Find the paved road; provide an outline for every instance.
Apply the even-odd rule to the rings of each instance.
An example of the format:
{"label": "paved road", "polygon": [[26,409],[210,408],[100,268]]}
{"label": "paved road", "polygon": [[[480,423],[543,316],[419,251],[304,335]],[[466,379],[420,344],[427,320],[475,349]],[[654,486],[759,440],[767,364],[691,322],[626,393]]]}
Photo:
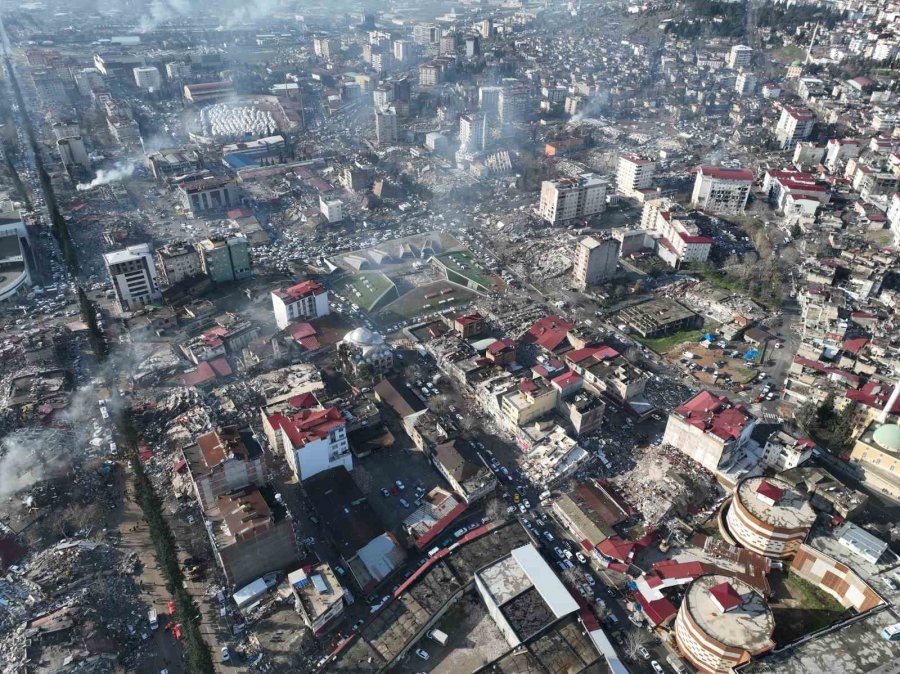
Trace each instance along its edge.
{"label": "paved road", "polygon": [[143,563],[143,568],[137,579],[142,589],[141,598],[149,608],[155,608],[159,616],[160,627],[152,633],[146,621],[136,627],[137,631],[152,634],[152,639],[148,643],[153,646],[142,657],[137,671],[143,674],[158,674],[163,669],[168,669],[170,674],[188,674],[182,663],[182,651],[180,643],[164,627],[168,618],[166,604],[170,597],[166,589],[164,579],[156,561],[155,550],[140,508],[134,501],[131,483],[129,479],[121,521],[119,525],[121,540],[120,548],[125,552],[134,551]]}

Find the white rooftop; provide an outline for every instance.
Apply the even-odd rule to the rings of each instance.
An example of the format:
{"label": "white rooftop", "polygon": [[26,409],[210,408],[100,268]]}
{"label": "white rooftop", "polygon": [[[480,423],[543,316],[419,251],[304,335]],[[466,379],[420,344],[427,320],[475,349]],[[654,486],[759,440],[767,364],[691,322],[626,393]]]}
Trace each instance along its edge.
{"label": "white rooftop", "polygon": [[578,610],[578,604],[534,546],[529,544],[512,550],[511,554],[520,567],[528,576],[546,604],[557,618],[562,617]]}

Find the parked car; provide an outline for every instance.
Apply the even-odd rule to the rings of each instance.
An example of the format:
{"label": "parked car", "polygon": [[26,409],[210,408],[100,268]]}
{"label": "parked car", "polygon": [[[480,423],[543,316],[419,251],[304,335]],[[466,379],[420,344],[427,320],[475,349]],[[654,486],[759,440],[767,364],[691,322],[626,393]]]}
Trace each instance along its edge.
{"label": "parked car", "polygon": [[397,489],[401,491],[405,490],[405,486],[403,482],[399,479],[395,481],[395,485]]}
{"label": "parked car", "polygon": [[650,659],[651,656],[649,651],[643,646],[639,646],[637,650],[640,655],[645,659]]}
{"label": "parked car", "polygon": [[651,660],[651,665],[654,670],[657,674],[665,674],[665,670],[664,669],[657,661],[653,660],[652,662]]}
{"label": "parked car", "polygon": [[221,654],[222,660],[226,662],[230,660],[230,654],[229,650],[227,646],[222,646],[221,649]]}
{"label": "parked car", "polygon": [[418,657],[425,661],[429,660],[429,654],[424,649],[419,648],[415,652]]}
{"label": "parked car", "polygon": [[384,497],[390,497],[390,493],[388,489],[386,488],[382,488],[381,491]]}
{"label": "parked car", "polygon": [[399,500],[400,504],[403,508],[409,508],[410,506],[409,502],[407,502],[404,498],[400,498]]}

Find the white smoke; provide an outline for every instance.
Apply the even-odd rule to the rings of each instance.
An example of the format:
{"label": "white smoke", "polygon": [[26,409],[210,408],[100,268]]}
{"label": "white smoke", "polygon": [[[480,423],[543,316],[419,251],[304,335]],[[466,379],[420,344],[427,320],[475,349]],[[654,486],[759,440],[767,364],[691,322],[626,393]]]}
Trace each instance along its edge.
{"label": "white smoke", "polygon": [[131,160],[116,162],[112,168],[107,170],[105,169],[98,170],[94,179],[89,183],[79,183],[76,187],[78,191],[83,191],[90,190],[96,187],[123,180],[131,176],[136,168],[136,164]]}
{"label": "white smoke", "polygon": [[68,442],[60,442],[67,436],[49,429],[31,428],[10,433],[0,441],[0,501],[45,479],[59,476],[69,469],[72,447],[60,445]]}
{"label": "white smoke", "polygon": [[[282,4],[281,0],[236,0],[220,3],[217,7],[217,11],[226,18],[219,29],[228,29],[254,22],[267,17]],[[154,30],[163,24],[180,18],[192,16],[198,9],[191,6],[190,0],[153,0],[148,7],[147,13],[140,19],[137,29],[140,33],[145,33]]]}
{"label": "white smoke", "polygon": [[179,17],[188,15],[191,11],[189,0],[153,0],[149,6],[147,14],[141,17],[137,28],[138,32],[145,33],[154,30],[162,24],[175,19]]}

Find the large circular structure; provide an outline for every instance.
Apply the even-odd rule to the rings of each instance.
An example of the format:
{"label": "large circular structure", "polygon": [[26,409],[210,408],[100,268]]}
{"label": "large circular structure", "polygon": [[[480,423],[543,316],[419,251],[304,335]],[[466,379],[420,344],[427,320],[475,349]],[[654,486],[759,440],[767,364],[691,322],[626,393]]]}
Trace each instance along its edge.
{"label": "large circular structure", "polygon": [[805,538],[815,520],[815,513],[804,495],[795,490],[785,481],[775,478],[752,477],[740,481],[736,488],[726,516],[726,523],[730,534],[740,545],[758,554],[777,559],[791,558]]}
{"label": "large circular structure", "polygon": [[900,427],[896,424],[884,424],[875,430],[872,436],[873,441],[884,450],[894,453],[900,453]]}
{"label": "large circular structure", "polygon": [[697,577],[688,587],[675,620],[676,644],[682,655],[702,674],[729,674],[734,667],[774,647],[772,636],[775,625],[773,615],[763,596],[748,584],[732,576],[714,574]]}

